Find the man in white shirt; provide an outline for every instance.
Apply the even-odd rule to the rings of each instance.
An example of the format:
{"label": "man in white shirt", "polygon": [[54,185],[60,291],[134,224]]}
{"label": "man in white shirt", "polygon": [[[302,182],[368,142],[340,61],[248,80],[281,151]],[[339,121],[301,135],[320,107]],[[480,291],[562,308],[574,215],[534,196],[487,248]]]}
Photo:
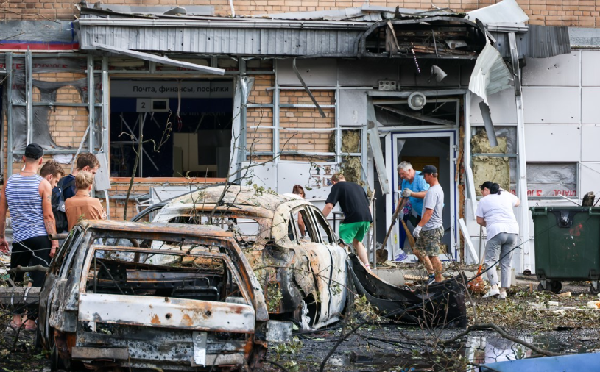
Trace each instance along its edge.
{"label": "man in white shirt", "polygon": [[501,288],[498,288],[498,279],[496,269],[491,267],[487,272],[491,287],[487,294],[483,297],[499,296],[502,300],[506,298],[507,294],[506,290],[510,287],[511,281],[511,272],[512,254],[518,241],[519,227],[512,208],[519,206],[520,202],[519,198],[507,191],[500,189],[499,185],[488,181],[483,183],[480,187],[482,192],[483,198],[479,202],[476,213],[477,223],[486,227],[487,233],[487,240],[485,254],[485,263],[488,268],[496,264],[500,255],[501,277]]}

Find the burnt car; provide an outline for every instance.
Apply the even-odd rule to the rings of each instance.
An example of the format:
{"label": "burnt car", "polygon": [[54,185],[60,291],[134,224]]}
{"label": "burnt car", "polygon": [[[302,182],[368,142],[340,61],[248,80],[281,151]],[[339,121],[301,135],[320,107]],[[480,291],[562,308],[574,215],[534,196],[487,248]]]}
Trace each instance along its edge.
{"label": "burnt car", "polygon": [[178,224],[144,224],[128,222],[83,221],[73,229],[53,260],[40,295],[39,332],[43,346],[52,352],[53,369],[131,370],[138,369],[191,371],[243,370],[250,366],[258,366],[266,349],[267,307],[259,284],[248,261],[240,249],[232,234],[212,226],[194,226]]}
{"label": "burnt car", "polygon": [[347,251],[338,244],[338,240],[320,210],[307,201],[292,194],[280,195],[260,188],[230,185],[209,187],[175,198],[161,206],[152,220],[163,223],[181,223],[218,226],[233,234],[253,269],[263,290],[271,319],[294,322],[303,329],[315,329],[338,321],[353,300],[347,289],[352,284],[347,275]]}

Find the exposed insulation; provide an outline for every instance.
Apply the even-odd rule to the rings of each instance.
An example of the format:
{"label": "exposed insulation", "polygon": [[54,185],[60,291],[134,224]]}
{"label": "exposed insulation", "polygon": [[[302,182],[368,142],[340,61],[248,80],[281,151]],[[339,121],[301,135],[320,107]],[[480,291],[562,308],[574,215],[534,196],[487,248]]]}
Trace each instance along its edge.
{"label": "exposed insulation", "polygon": [[[341,153],[360,153],[360,142],[361,142],[359,130],[342,130],[342,140]],[[329,152],[335,152],[335,132],[331,132],[329,139]]]}
{"label": "exposed insulation", "polygon": [[476,135],[471,138],[472,153],[496,153],[494,154],[503,153],[507,153],[508,142],[507,137],[503,137],[499,136],[497,138],[498,146],[491,146],[486,134],[485,131],[479,130]]}
{"label": "exposed insulation", "polygon": [[[477,195],[481,196],[481,191],[478,186],[487,181],[491,181],[499,184],[503,189],[510,190],[510,178],[509,157],[504,157],[474,156],[472,160],[472,166]],[[501,136],[497,137],[498,146],[492,147],[484,131],[478,131],[478,133],[471,138],[471,143],[472,153],[489,153],[494,154],[507,153],[508,145],[507,137]]]}
{"label": "exposed insulation", "polygon": [[474,183],[475,181],[477,195],[481,195],[480,192],[479,185],[486,181],[491,181],[499,184],[504,190],[510,190],[509,166],[509,162],[508,158],[496,157],[488,157],[478,156],[473,158],[472,164],[474,177]]}
{"label": "exposed insulation", "polygon": [[345,157],[340,165],[340,171],[344,174],[346,181],[353,182],[360,184],[362,184],[361,180],[362,170],[361,159],[358,157]]}

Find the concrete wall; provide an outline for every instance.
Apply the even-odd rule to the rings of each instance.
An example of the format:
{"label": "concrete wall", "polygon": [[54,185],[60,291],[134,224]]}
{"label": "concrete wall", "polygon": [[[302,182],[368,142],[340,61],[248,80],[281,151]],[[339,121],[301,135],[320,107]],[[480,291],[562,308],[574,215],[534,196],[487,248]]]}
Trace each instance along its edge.
{"label": "concrete wall", "polygon": [[[519,5],[529,15],[531,24],[548,25],[561,25],[581,27],[597,27],[600,6],[593,1],[579,0],[566,1],[552,0],[518,0]],[[9,0],[1,3],[2,20],[73,20],[77,12],[75,6],[77,2],[65,0]],[[351,7],[360,7],[366,2],[347,0],[233,0],[236,14],[261,14],[339,9]],[[232,15],[228,0],[205,0],[200,2],[191,0],[147,0],[135,2],[120,0],[104,0],[101,4],[110,5],[149,6],[164,6],[175,5],[180,7],[205,5],[214,7],[215,14],[225,16]],[[469,11],[493,4],[497,1],[483,0],[450,0],[443,2],[434,2],[437,7],[447,7],[458,12]],[[384,0],[367,2],[372,6],[377,6],[425,9],[432,9],[432,1],[412,1],[404,0],[396,1]],[[87,2],[91,7],[95,2],[91,0]]]}

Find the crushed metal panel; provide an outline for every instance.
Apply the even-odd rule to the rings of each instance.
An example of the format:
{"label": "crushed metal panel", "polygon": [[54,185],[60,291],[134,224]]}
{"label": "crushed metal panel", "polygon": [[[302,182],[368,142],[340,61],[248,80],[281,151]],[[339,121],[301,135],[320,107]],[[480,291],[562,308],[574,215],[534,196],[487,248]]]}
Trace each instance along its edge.
{"label": "crushed metal panel", "polygon": [[467,13],[466,18],[473,21],[478,19],[483,23],[487,25],[491,24],[500,23],[522,24],[528,21],[529,18],[515,0],[503,0],[498,3],[482,8],[468,12]]}
{"label": "crushed metal panel", "polygon": [[569,28],[565,26],[552,26],[554,27],[531,25],[528,30],[529,48],[526,55],[533,58],[544,58],[562,54],[569,54],[571,51],[569,36]]}
{"label": "crushed metal panel", "polygon": [[[519,60],[524,57],[539,58],[545,58],[563,54],[570,54],[573,46],[574,47],[573,40],[569,40],[569,34],[578,29],[570,28],[566,26],[549,26],[529,25],[527,33],[520,33],[516,35],[516,41]],[[510,45],[507,32],[497,32],[492,30],[490,33],[496,40],[495,46],[504,58],[511,58]]]}
{"label": "crushed metal panel", "polygon": [[[578,87],[580,80],[580,55],[581,51],[574,51],[569,54],[563,54],[552,57],[544,58],[533,58],[527,59],[527,63],[522,70],[523,86],[569,86]],[[584,78],[583,81],[594,79],[598,80],[596,70],[593,74],[587,75],[583,73]],[[599,66],[596,63],[595,70]]]}
{"label": "crushed metal panel", "polygon": [[497,49],[494,48],[488,40],[486,45],[478,57],[470,79],[469,90],[481,97],[486,104],[488,103],[488,96],[506,89],[510,88],[511,74]]}
{"label": "crushed metal panel", "polygon": [[103,44],[95,43],[93,46],[97,49],[110,52],[112,53],[125,55],[131,57],[172,66],[199,71],[206,74],[223,75],[225,74],[225,70],[220,68],[215,68],[196,64],[188,62],[174,60],[169,58],[132,50],[118,48]]}
{"label": "crushed metal panel", "polygon": [[487,136],[491,146],[497,146],[498,144],[494,130],[494,126],[491,117],[490,107],[483,101],[480,101],[479,106],[480,110]]}

